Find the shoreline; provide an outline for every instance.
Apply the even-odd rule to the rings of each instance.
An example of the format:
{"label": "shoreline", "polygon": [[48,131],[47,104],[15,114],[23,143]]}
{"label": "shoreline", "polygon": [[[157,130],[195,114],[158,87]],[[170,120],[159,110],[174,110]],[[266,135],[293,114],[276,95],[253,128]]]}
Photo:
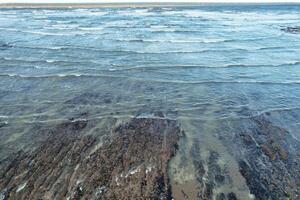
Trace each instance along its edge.
{"label": "shoreline", "polygon": [[73,8],[137,8],[160,7],[185,7],[196,6],[194,7],[201,6],[229,6],[244,5],[253,6],[258,5],[262,6],[273,5],[300,5],[300,3],[292,3],[294,2],[286,3],[255,3],[251,2],[231,3],[232,2],[224,3],[202,2],[196,3],[190,2],[182,3],[178,2],[178,3],[174,2],[148,3],[144,3],[140,2],[142,3],[0,3],[0,8],[33,8],[38,9],[51,8],[56,9],[60,8],[64,9],[68,8],[72,9]]}

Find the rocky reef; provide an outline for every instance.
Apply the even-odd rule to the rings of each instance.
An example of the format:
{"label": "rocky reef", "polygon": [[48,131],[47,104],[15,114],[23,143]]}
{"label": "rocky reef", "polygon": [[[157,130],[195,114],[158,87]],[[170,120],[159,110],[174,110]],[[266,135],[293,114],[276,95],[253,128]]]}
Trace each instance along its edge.
{"label": "rocky reef", "polygon": [[[184,133],[176,120],[166,119],[163,112],[155,112],[152,118],[137,117],[112,123],[109,133],[101,134],[88,134],[91,127],[98,123],[88,119],[88,113],[85,113],[58,124],[50,129],[40,129],[45,131],[43,140],[39,142],[37,147],[30,151],[19,151],[0,161],[0,199],[124,199],[162,199],[169,200],[173,199],[224,200],[251,199],[263,200],[284,199],[297,200],[300,196],[300,143],[291,133],[277,125],[270,118],[272,114],[268,113],[257,116],[235,121],[230,124],[230,129],[226,126],[219,130],[219,134],[211,137],[217,137],[231,157],[236,166],[232,169],[233,163],[227,163],[219,149],[205,149],[203,146],[208,138],[196,137],[188,141],[188,133]],[[180,170],[184,171],[192,178],[182,183],[176,181],[176,177],[181,177]],[[180,157],[176,170],[172,170],[173,161]],[[237,177],[241,182],[235,182]],[[99,132],[103,129],[94,129]]]}
{"label": "rocky reef", "polygon": [[172,199],[171,194],[171,188],[168,175],[168,165],[169,161],[175,153],[180,135],[180,129],[176,121],[166,119],[144,118],[133,118],[129,122],[119,125],[112,129],[111,134],[106,137],[104,142],[100,143],[95,136],[83,134],[89,122],[85,120],[71,120],[57,125],[51,132],[46,140],[37,148],[31,152],[25,152],[21,151],[1,162],[0,187],[1,195],[0,199]]}
{"label": "rocky reef", "polygon": [[247,123],[251,125],[251,128],[246,132],[238,132],[228,146],[231,150],[231,152],[236,158],[239,164],[240,172],[245,179],[248,186],[252,194],[255,195],[255,198],[260,200],[277,199],[291,199],[295,200],[300,198],[300,147],[300,142],[293,137],[288,131],[272,123],[268,118],[269,112],[256,117],[251,118]]}
{"label": "rocky reef", "polygon": [[[209,149],[204,147],[204,144],[208,142],[204,137],[197,137],[193,138],[189,141],[185,141],[187,138],[182,138],[179,144],[179,149],[175,158],[179,158],[173,171],[173,176],[175,177],[173,195],[174,199],[221,200],[253,199],[262,200],[295,200],[300,198],[300,143],[290,132],[276,124],[271,118],[272,113],[265,113],[258,116],[230,121],[218,125],[217,134],[215,136],[224,147],[223,152],[217,146],[213,146]],[[192,176],[185,179],[190,173]],[[182,179],[175,179],[179,177]]]}

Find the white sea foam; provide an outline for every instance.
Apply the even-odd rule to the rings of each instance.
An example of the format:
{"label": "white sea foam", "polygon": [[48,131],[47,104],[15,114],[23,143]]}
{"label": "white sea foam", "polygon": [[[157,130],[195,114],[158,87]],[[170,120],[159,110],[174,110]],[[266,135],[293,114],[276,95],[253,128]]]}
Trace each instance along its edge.
{"label": "white sea foam", "polygon": [[80,26],[77,24],[53,24],[53,25],[45,27],[45,29],[56,30],[74,30],[78,28]]}
{"label": "white sea foam", "polygon": [[28,33],[41,35],[56,36],[71,36],[80,35],[84,35],[87,33],[79,32],[67,32],[69,33],[65,32],[67,33],[58,32],[60,33],[56,32],[50,32],[34,31],[21,31],[19,32]]}
{"label": "white sea foam", "polygon": [[27,33],[41,35],[58,36],[71,36],[80,35],[84,35],[87,33],[83,32],[76,31],[70,32],[64,32],[66,33],[58,32],[47,32],[41,31],[27,30],[23,30],[11,28],[1,28],[0,26],[0,30],[9,31],[24,33]]}
{"label": "white sea foam", "polygon": [[228,39],[218,38],[195,38],[193,39],[143,39],[144,42],[154,42],[171,43],[216,43],[229,41]]}
{"label": "white sea foam", "polygon": [[55,60],[46,60],[47,63],[51,63],[56,62]]}
{"label": "white sea foam", "polygon": [[103,16],[108,14],[110,12],[101,11],[97,10],[83,9],[76,9],[72,10],[75,11],[71,14],[76,14],[76,16],[88,16],[86,15],[95,16]]}
{"label": "white sea foam", "polygon": [[0,118],[9,118],[9,116],[5,115],[0,115]]}
{"label": "white sea foam", "polygon": [[90,31],[95,31],[102,30],[105,28],[101,27],[80,27],[77,29],[81,30]]}
{"label": "white sea foam", "polygon": [[17,190],[16,191],[17,193],[24,189],[27,184],[27,182],[24,183],[18,186]]}
{"label": "white sea foam", "polygon": [[46,48],[54,50],[59,50],[65,48],[62,46],[52,46],[48,47],[44,47],[42,48]]}
{"label": "white sea foam", "polygon": [[155,14],[151,12],[150,9],[137,9],[133,11],[131,10],[122,10],[118,11],[118,14],[128,16],[147,16]]}

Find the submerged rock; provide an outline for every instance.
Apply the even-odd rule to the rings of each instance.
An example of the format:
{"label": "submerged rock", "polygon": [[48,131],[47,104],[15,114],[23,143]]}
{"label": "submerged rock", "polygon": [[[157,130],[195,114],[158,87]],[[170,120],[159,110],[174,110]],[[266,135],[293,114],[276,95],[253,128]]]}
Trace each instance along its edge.
{"label": "submerged rock", "polygon": [[[223,162],[220,159],[220,154],[217,152],[212,150],[207,152],[207,157],[201,152],[205,151],[201,145],[199,139],[193,138],[193,142],[188,152],[190,154],[183,154],[182,148],[188,148],[185,146],[180,146],[179,154],[176,156],[183,156],[178,164],[177,168],[173,172],[175,177],[177,176],[182,177],[180,170],[187,168],[186,175],[193,174],[195,175],[195,181],[191,183],[189,179],[179,183],[177,181],[173,181],[173,183],[177,189],[177,191],[173,191],[173,195],[174,199],[207,200],[225,200],[230,199],[233,194],[235,197],[235,193],[229,190],[224,191],[223,187],[229,184],[228,172],[224,166],[219,164]],[[187,162],[191,157],[191,161],[192,167],[187,167]],[[185,137],[181,141],[185,140]],[[180,188],[181,192],[178,192]]]}
{"label": "submerged rock", "polygon": [[7,43],[1,42],[0,43],[0,50],[5,50],[12,47],[13,46]]}
{"label": "submerged rock", "polygon": [[230,200],[237,200],[237,199],[236,195],[232,192],[231,192],[227,195],[227,199]]}
{"label": "submerged rock", "polygon": [[116,127],[106,141],[99,147],[97,137],[91,136],[84,136],[83,134],[88,122],[83,120],[69,121],[58,125],[52,132],[47,140],[41,144],[41,146],[32,152],[19,152],[12,157],[6,165],[0,165],[1,169],[0,178],[0,191],[7,191],[0,194],[8,199],[172,199],[171,194],[171,188],[168,175],[168,165],[169,161],[175,153],[180,134],[180,130],[175,120],[160,119],[134,118],[129,122]]}
{"label": "submerged rock", "polygon": [[0,128],[1,128],[7,125],[9,123],[6,121],[0,121]]}
{"label": "submerged rock", "polygon": [[252,125],[251,129],[247,132],[238,133],[233,142],[228,146],[236,157],[239,163],[240,172],[246,180],[246,182],[252,194],[258,199],[264,200],[269,199],[300,199],[300,142],[294,139],[288,131],[275,125],[267,119],[267,115],[259,115],[261,116],[251,118],[248,123]]}
{"label": "submerged rock", "polygon": [[282,28],[281,30],[288,33],[299,34],[300,32],[300,27],[285,27],[287,28]]}
{"label": "submerged rock", "polygon": [[80,104],[85,105],[95,105],[104,104],[102,103],[108,104],[112,102],[113,98],[113,96],[109,93],[99,93],[87,92],[85,93],[84,93],[71,99],[66,101],[65,103],[67,104],[71,104],[80,105]]}
{"label": "submerged rock", "polygon": [[[214,151],[210,151],[209,154],[207,162],[206,160],[207,169],[205,169],[204,165],[204,161],[200,160],[194,160],[194,166],[196,170],[197,177],[197,181],[199,184],[198,198],[201,199],[214,199],[213,197],[216,195],[216,198],[221,199],[226,199],[224,193],[216,194],[215,193],[215,190],[218,190],[219,187],[227,183],[225,181],[226,172],[222,169],[218,163],[219,159],[219,155],[218,153]],[[235,194],[232,192],[227,195],[228,199],[229,199],[230,194]]]}

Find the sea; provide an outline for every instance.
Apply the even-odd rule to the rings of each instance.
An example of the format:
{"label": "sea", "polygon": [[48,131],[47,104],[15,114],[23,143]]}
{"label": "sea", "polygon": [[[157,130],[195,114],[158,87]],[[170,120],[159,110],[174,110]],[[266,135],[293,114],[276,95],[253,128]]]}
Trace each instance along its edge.
{"label": "sea", "polygon": [[[234,174],[238,169],[238,165],[222,141],[222,135],[234,135],[237,130],[246,132],[252,128],[248,120],[256,116],[265,115],[269,116],[269,120],[288,130],[295,139],[300,141],[300,31],[289,31],[288,27],[297,29],[300,25],[300,5],[252,5],[209,5],[178,7],[174,6],[127,8],[106,8],[74,9],[70,8],[50,9],[0,9],[0,145],[12,144],[14,148],[25,149],[29,147],[32,141],[38,141],[39,133],[31,134],[37,124],[53,124],[79,116],[88,116],[86,120],[101,119],[125,119],[135,117],[153,117],[177,120],[187,136],[183,149],[189,149],[194,141],[198,140],[204,159],[211,150],[220,153],[220,163],[227,164],[234,181],[227,187],[238,188],[245,184],[242,178]],[[177,181],[193,179],[188,170],[183,170]],[[1,149],[1,155],[6,154],[8,150]],[[182,155],[187,155],[188,150],[183,150]],[[104,127],[107,120],[97,127]]]}

